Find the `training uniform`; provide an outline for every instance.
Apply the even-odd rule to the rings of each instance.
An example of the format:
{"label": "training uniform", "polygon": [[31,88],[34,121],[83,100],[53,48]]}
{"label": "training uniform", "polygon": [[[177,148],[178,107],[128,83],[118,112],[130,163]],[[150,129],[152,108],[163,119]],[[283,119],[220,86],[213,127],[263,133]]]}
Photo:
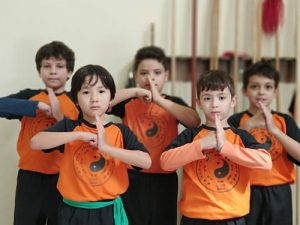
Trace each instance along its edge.
{"label": "training uniform", "polygon": [[[43,112],[35,109],[35,115],[34,117],[6,115],[8,119],[21,119],[21,128],[18,139],[17,145],[17,149],[19,156],[19,166],[15,202],[14,225],[43,225],[47,223],[49,225],[57,225],[57,208],[61,201],[61,197],[56,188],[60,162],[61,158],[61,154],[57,151],[50,154],[45,153],[41,151],[35,151],[30,148],[30,140],[35,134],[56,123],[55,119],[47,117]],[[26,89],[16,94],[11,95],[6,97],[26,100],[41,101],[50,105],[49,99],[46,91],[42,90],[36,90]],[[73,119],[77,119],[78,111],[75,105],[71,100],[69,96],[65,92],[56,96],[60,104],[60,107],[65,116]],[[35,103],[37,107],[37,102]]]}
{"label": "training uniform", "polygon": [[[127,170],[129,166],[119,160],[112,157],[106,153],[99,151],[97,147],[91,145],[83,141],[77,140],[58,147],[63,154],[61,165],[59,178],[57,188],[65,200],[59,211],[59,225],[92,225],[96,224],[107,225],[119,225],[126,224],[126,216],[120,218],[125,223],[118,223],[114,217],[119,216],[122,211],[125,212],[119,197],[122,194],[128,189],[128,174]],[[139,142],[134,134],[124,125],[120,124],[108,123],[104,127],[107,143],[113,146],[130,150],[141,150],[147,152],[144,146]],[[52,132],[78,132],[76,131],[97,133],[97,127],[85,121],[80,122],[70,120],[66,118],[52,127],[46,130]],[[113,212],[119,208],[119,212]]]}
{"label": "training uniform", "polygon": [[[178,178],[176,172],[167,172],[161,169],[160,162],[160,156],[163,150],[178,134],[178,123],[177,119],[164,109],[153,102],[148,104],[145,103],[136,98],[131,98],[114,106],[111,113],[121,118],[126,125],[135,133],[138,138],[145,146],[149,150],[152,161],[151,168],[140,172],[130,170],[129,173],[130,184],[128,190],[122,197],[125,209],[127,213],[130,225],[156,225],[160,224],[169,225],[175,225],[177,220],[177,204]],[[167,99],[183,106],[188,106],[181,98],[163,95]]]}
{"label": "training uniform", "polygon": [[244,131],[233,128],[225,128],[226,140],[222,148],[220,153],[214,149],[207,150],[204,154],[201,149],[201,142],[197,141],[216,129],[203,125],[198,128],[188,128],[183,132],[167,147],[165,152],[161,155],[161,163],[163,167],[168,168],[176,168],[184,165],[182,196],[179,205],[180,211],[183,217],[180,225],[219,225],[232,224],[245,225],[244,217],[249,211],[250,189],[250,178],[249,176],[250,168],[264,168],[270,166],[271,162],[269,154],[264,150],[261,147],[250,134]]}
{"label": "training uniform", "polygon": [[[251,208],[249,216],[247,216],[247,224],[252,225],[256,224],[265,225],[292,225],[292,204],[290,184],[294,183],[296,178],[294,163],[299,164],[299,162],[294,159],[289,155],[280,142],[273,135],[268,132],[266,128],[254,128],[249,131],[256,139],[260,143],[264,144],[266,150],[268,150],[272,158],[273,167],[271,171],[255,171],[251,172]],[[276,126],[284,133],[293,139],[299,142],[300,140],[300,132],[294,120],[288,115],[272,111],[273,120]],[[253,115],[249,111],[244,111],[230,117],[228,121],[232,126],[239,127]]]}

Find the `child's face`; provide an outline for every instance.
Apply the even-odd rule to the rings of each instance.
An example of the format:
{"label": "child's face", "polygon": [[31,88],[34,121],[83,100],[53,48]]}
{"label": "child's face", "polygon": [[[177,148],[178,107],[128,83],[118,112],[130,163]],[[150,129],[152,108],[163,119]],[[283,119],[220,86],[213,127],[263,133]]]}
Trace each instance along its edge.
{"label": "child's face", "polygon": [[230,109],[234,107],[236,103],[236,96],[232,97],[228,87],[226,87],[223,91],[219,90],[211,91],[213,90],[203,91],[201,92],[198,101],[199,107],[202,109],[206,119],[206,125],[211,126],[215,126],[215,116],[217,113],[222,123],[223,121],[223,125],[227,125],[227,118],[229,114]]}
{"label": "child's face", "polygon": [[77,97],[78,103],[81,109],[83,114],[83,118],[87,121],[93,124],[96,121],[95,116],[97,115],[102,119],[103,119],[108,108],[111,100],[111,95],[110,90],[104,87],[100,79],[98,79],[97,83],[95,83],[97,78],[98,77],[94,76],[91,82],[89,84],[89,77],[87,77],[80,90],[77,94]]}
{"label": "child's face", "polygon": [[271,103],[274,98],[277,95],[278,91],[276,87],[275,89],[275,81],[272,79],[263,76],[255,75],[250,77],[247,87],[243,90],[244,95],[248,97],[250,103],[250,107],[258,109],[260,108],[258,103],[260,102],[264,104],[264,105],[268,107]]}
{"label": "child's face", "polygon": [[144,59],[146,60],[142,60],[138,66],[137,70],[135,75],[136,83],[139,87],[150,90],[150,85],[148,79],[147,81],[148,76],[153,82],[159,93],[161,93],[164,85],[168,78],[168,71],[166,71],[162,63],[161,63],[154,59]]}
{"label": "child's face", "polygon": [[41,63],[41,67],[39,73],[40,76],[42,80],[47,88],[52,88],[56,93],[60,93],[64,91],[65,84],[68,79],[71,75],[72,72],[68,72],[66,65],[66,60],[53,57],[48,58],[50,59],[43,59]]}

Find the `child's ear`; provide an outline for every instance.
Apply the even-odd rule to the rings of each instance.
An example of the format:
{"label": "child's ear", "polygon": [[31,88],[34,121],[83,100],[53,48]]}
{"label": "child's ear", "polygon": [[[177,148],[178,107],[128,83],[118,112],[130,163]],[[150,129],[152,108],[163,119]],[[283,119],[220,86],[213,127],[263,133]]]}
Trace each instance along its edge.
{"label": "child's ear", "polygon": [[237,97],[238,96],[234,95],[231,100],[231,106],[232,108],[236,106],[237,101]]}
{"label": "child's ear", "polygon": [[169,77],[169,70],[166,70],[165,75],[165,81],[168,81]]}
{"label": "child's ear", "polygon": [[196,106],[200,109],[202,109],[201,105],[200,100],[197,96],[195,102],[196,100]]}

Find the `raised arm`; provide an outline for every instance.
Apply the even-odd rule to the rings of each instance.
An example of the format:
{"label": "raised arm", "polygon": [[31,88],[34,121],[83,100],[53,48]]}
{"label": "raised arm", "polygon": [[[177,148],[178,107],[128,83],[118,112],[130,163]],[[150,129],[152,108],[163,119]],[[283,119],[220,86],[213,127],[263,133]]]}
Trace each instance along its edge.
{"label": "raised arm", "polygon": [[36,135],[32,137],[30,144],[32,149],[37,150],[49,149],[57,147],[76,140],[80,140],[88,142],[93,145],[97,145],[97,135],[92,133],[86,132],[40,132],[36,134]]}
{"label": "raised arm", "polygon": [[115,96],[110,105],[112,107],[116,105],[121,102],[131,98],[138,98],[145,102],[151,102],[151,97],[152,99],[151,93],[150,91],[145,89],[139,88],[129,88],[125,89],[117,90]]}
{"label": "raised arm", "polygon": [[3,117],[12,118],[15,116],[25,116],[34,117],[36,114],[36,109],[38,108],[43,111],[46,112],[51,111],[51,110],[50,106],[42,102],[32,100],[14,99],[16,98],[2,97],[4,98],[0,98],[0,117]]}
{"label": "raised arm", "polygon": [[198,127],[200,124],[200,118],[197,112],[193,109],[189,107],[181,105],[165,98],[161,95],[155,87],[151,79],[148,79],[151,87],[152,97],[152,101],[154,102],[163,108],[171,114],[181,123],[188,127]]}
{"label": "raised arm", "polygon": [[105,152],[115,158],[127,164],[141,168],[147,169],[150,168],[151,164],[151,159],[148,153],[138,150],[123,149],[107,144],[104,131],[104,127],[99,119],[97,119],[97,123],[96,123],[98,131],[98,146],[99,150]]}

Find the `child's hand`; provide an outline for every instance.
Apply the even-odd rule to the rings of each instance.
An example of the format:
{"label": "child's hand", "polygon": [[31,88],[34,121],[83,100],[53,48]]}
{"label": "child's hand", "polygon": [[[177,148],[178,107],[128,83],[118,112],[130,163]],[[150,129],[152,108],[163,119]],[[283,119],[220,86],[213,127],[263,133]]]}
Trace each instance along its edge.
{"label": "child's hand", "polygon": [[150,103],[152,100],[152,95],[151,91],[147,90],[148,89],[139,88],[136,93],[136,97],[138,98],[142,101],[146,103]]}
{"label": "child's hand", "polygon": [[104,128],[102,123],[97,114],[96,116],[96,125],[98,132],[97,143],[98,141],[98,149],[102,151],[103,151],[106,145],[106,138]]}
{"label": "child's hand", "polygon": [[162,98],[161,95],[155,86],[152,80],[148,77],[147,76],[148,82],[149,82],[152,95],[152,101],[156,103]]}
{"label": "child's hand", "polygon": [[79,139],[85,142],[88,142],[89,144],[94,146],[97,147],[97,135],[93,133],[89,132],[79,132],[80,137]]}
{"label": "child's hand", "polygon": [[202,138],[200,140],[202,152],[204,153],[208,150],[215,148],[216,148],[217,144],[216,132],[212,131],[206,135]]}
{"label": "child's hand", "polygon": [[37,108],[43,112],[49,117],[53,116],[52,115],[51,107],[47,104],[43,102],[39,102],[37,106]]}
{"label": "child's hand", "polygon": [[215,115],[216,132],[217,145],[216,148],[217,151],[221,151],[222,146],[223,147],[225,140],[226,136],[225,138],[225,133],[219,117],[218,115]]}
{"label": "child's hand", "polygon": [[56,119],[57,121],[61,121],[64,117],[64,115],[61,110],[60,107],[59,101],[58,100],[52,88],[47,88],[49,100],[51,105],[52,113],[52,117]]}
{"label": "child's hand", "polygon": [[276,132],[278,129],[275,124],[273,119],[271,111],[262,103],[259,103],[264,117],[267,130],[272,133]]}

